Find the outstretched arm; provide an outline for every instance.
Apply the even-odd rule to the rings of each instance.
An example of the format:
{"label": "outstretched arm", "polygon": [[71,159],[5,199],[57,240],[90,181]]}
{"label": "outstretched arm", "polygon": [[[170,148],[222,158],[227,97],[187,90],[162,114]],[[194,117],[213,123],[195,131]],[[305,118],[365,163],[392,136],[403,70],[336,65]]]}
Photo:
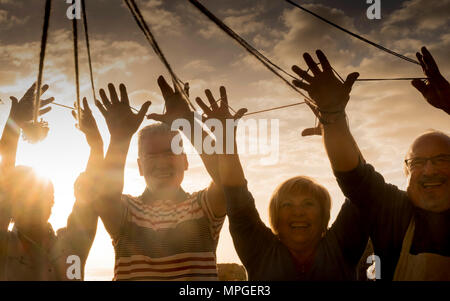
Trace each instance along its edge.
{"label": "outstretched arm", "polygon": [[[218,163],[216,154],[207,154],[201,149],[197,149],[198,146],[195,142],[194,123],[200,123],[203,121],[194,119],[194,112],[191,111],[181,92],[171,88],[161,75],[157,80],[166,104],[166,113],[162,115],[158,114],[151,114],[149,118],[165,123],[170,126],[177,119],[186,119],[190,124],[191,131],[190,140],[192,144],[200,155],[205,167],[212,179],[212,182],[208,188],[207,193],[207,198],[210,206],[215,216],[220,217],[224,216],[226,212],[226,208],[224,196],[219,184],[220,180],[218,173]],[[202,130],[202,141],[207,136],[206,132]]]}
{"label": "outstretched arm", "polygon": [[441,74],[435,61],[429,51],[424,47],[421,48],[422,53],[417,53],[416,55],[428,80],[424,81],[417,79],[413,80],[412,84],[424,97],[428,103],[435,107],[444,111],[448,114],[450,114],[450,84]]}
{"label": "outstretched arm", "polygon": [[[15,166],[18,143],[20,135],[20,129],[32,120],[33,116],[33,104],[35,97],[35,84],[33,84],[21,99],[19,102],[16,97],[11,97],[12,104],[9,116],[0,140],[0,153],[1,157],[0,170],[0,231],[6,231],[10,221],[10,207],[9,200],[6,196],[7,184],[6,184],[8,175],[13,169]],[[46,106],[54,100],[53,97],[45,100],[41,100],[41,109],[39,113],[41,116],[51,110],[51,108]],[[48,89],[47,85],[43,86],[41,95]]]}
{"label": "outstretched arm", "polygon": [[134,114],[131,110],[127,91],[125,85],[121,84],[119,88],[120,92],[120,98],[113,84],[109,84],[108,87],[110,96],[108,97],[105,91],[101,88],[100,93],[102,103],[96,99],[96,105],[104,117],[111,135],[110,144],[107,151],[104,162],[99,173],[101,178],[96,184],[98,192],[101,197],[96,198],[95,207],[109,233],[113,238],[117,235],[120,228],[120,222],[123,215],[124,209],[121,199],[124,182],[124,172],[127,155],[132,136],[139,128],[151,103],[147,102],[143,104],[138,114]]}
{"label": "outstretched arm", "polygon": [[[215,143],[221,143],[224,153],[214,156],[217,160],[217,166],[216,168],[217,176],[221,186],[242,186],[246,185],[246,180],[240,161],[237,149],[236,140],[236,126],[231,127],[227,126],[227,120],[232,122],[233,124],[243,116],[247,111],[247,109],[240,109],[234,116],[229,112],[228,100],[225,87],[221,86],[220,89],[220,105],[218,105],[210,90],[205,91],[210,107],[208,107],[199,96],[196,101],[203,111],[207,119],[216,119],[221,121],[223,130],[222,137],[222,141],[218,141]],[[225,150],[227,149],[227,137],[233,137],[233,151],[231,154],[227,154]]]}
{"label": "outstretched arm", "polygon": [[354,72],[348,76],[345,82],[341,82],[334,74],[331,66],[323,52],[318,49],[317,56],[322,67],[322,71],[307,52],[304,55],[304,60],[313,74],[313,77],[297,66],[293,66],[293,71],[299,75],[305,82],[301,82],[297,80],[292,81],[296,86],[308,92],[309,96],[314,100],[314,104],[309,104],[311,108],[322,124],[322,132],[325,148],[334,171],[350,171],[357,167],[361,156],[359,149],[349,129],[346,119],[345,109],[350,97],[350,92],[353,85],[359,74]]}

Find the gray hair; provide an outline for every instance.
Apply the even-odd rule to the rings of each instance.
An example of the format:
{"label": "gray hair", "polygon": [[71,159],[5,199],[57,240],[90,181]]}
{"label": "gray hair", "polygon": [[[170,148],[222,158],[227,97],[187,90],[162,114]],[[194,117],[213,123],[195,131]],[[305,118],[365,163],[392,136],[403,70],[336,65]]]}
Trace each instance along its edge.
{"label": "gray hair", "polygon": [[181,132],[172,130],[170,126],[165,123],[159,122],[152,124],[145,127],[141,129],[138,133],[138,154],[140,155],[143,149],[143,144],[146,138],[150,136],[157,135],[168,135],[173,136],[180,135],[180,133]]}

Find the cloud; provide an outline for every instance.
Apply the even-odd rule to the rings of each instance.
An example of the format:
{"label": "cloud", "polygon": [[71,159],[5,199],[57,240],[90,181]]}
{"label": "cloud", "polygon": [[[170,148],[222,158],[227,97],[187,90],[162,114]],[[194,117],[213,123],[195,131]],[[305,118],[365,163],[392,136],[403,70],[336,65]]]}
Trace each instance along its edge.
{"label": "cloud", "polygon": [[450,0],[413,0],[409,1],[405,1],[400,9],[388,16],[380,33],[383,36],[389,39],[399,38],[406,35],[408,36],[416,34],[428,33],[439,29],[448,28],[449,24],[448,13],[450,10]]}

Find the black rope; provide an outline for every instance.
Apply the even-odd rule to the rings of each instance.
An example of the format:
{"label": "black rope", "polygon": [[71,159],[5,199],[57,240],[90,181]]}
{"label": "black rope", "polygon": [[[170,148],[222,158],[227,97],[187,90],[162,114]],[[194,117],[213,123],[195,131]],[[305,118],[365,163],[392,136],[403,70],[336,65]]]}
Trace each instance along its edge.
{"label": "black rope", "polygon": [[37,123],[39,115],[40,102],[43,73],[45,57],[47,41],[48,39],[48,32],[50,17],[52,0],[46,0],[45,7],[45,11],[43,27],[41,42],[40,56],[38,73],[36,91],[34,105],[35,103],[34,110],[34,114],[33,119],[35,123]]}
{"label": "black rope", "polygon": [[195,109],[194,105],[191,102],[184,88],[185,84],[180,80],[173,70],[166,58],[150,29],[147,23],[141,13],[139,8],[136,4],[134,0],[124,0],[124,1],[129,9],[139,27],[142,31],[155,52],[162,62],[168,71],[172,78],[175,86],[175,89],[184,96],[185,100],[194,111]]}
{"label": "black rope", "polygon": [[420,65],[420,63],[415,60],[398,53],[387,48],[383,46],[369,40],[340,26],[315,13],[309,10],[290,0],[285,0],[285,1],[294,6],[314,16],[319,19],[336,28],[352,36],[373,46],[379,49],[397,57],[398,57],[415,64]]}
{"label": "black rope", "polygon": [[87,17],[86,10],[85,0],[82,0],[81,4],[82,6],[83,21],[85,36],[87,51],[88,58],[88,62],[90,74],[90,78],[92,90],[94,101],[96,100],[96,96],[95,89],[93,73],[92,62],[91,56],[90,45],[88,27]]}
{"label": "black rope", "polygon": [[[72,21],[73,29],[73,33],[74,53],[75,73],[76,95],[76,103],[77,115],[78,121],[79,121],[81,117],[80,98],[80,94],[79,73],[79,67],[78,46],[78,39],[77,20],[75,16]],[[73,3],[75,3],[75,0],[73,0]]]}
{"label": "black rope", "polygon": [[312,105],[315,106],[314,102],[311,99],[298,89],[289,81],[278,72],[279,71],[297,80],[297,78],[286,72],[271,61],[242,38],[213,14],[205,7],[198,1],[194,0],[189,0],[190,3],[196,7],[196,8],[213,22],[229,36],[232,38],[247,50],[247,52],[251,54],[261,62],[268,69],[282,80],[295,91],[305,98],[305,100]]}
{"label": "black rope", "polygon": [[276,107],[271,108],[258,111],[247,113],[243,115],[246,116],[247,116],[260,113],[267,112],[271,111],[285,108],[299,105],[307,103],[305,102],[298,102],[300,103],[295,103],[287,105]]}

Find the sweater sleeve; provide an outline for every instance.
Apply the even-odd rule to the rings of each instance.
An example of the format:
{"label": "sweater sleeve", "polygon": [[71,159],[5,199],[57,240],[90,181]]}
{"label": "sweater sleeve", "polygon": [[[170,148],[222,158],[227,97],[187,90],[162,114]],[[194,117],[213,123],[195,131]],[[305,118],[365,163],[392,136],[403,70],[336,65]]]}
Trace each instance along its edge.
{"label": "sweater sleeve", "polygon": [[229,225],[231,236],[232,236],[235,248],[242,262],[247,269],[253,265],[257,265],[261,263],[267,255],[279,242],[278,238],[275,235],[263,222],[260,217],[255,206],[255,202],[252,195],[248,190],[246,185],[239,187],[224,187],[224,191],[227,203],[227,213],[229,220]]}
{"label": "sweater sleeve", "polygon": [[369,233],[373,243],[375,254],[379,256],[385,268],[381,269],[385,279],[392,276],[399,256],[403,240],[403,238],[413,214],[413,208],[412,204],[407,197],[405,192],[400,190],[394,185],[386,183],[382,175],[376,172],[372,165],[361,162],[354,170],[347,172],[335,172],[338,184],[346,197],[357,206],[362,217],[367,220]]}

